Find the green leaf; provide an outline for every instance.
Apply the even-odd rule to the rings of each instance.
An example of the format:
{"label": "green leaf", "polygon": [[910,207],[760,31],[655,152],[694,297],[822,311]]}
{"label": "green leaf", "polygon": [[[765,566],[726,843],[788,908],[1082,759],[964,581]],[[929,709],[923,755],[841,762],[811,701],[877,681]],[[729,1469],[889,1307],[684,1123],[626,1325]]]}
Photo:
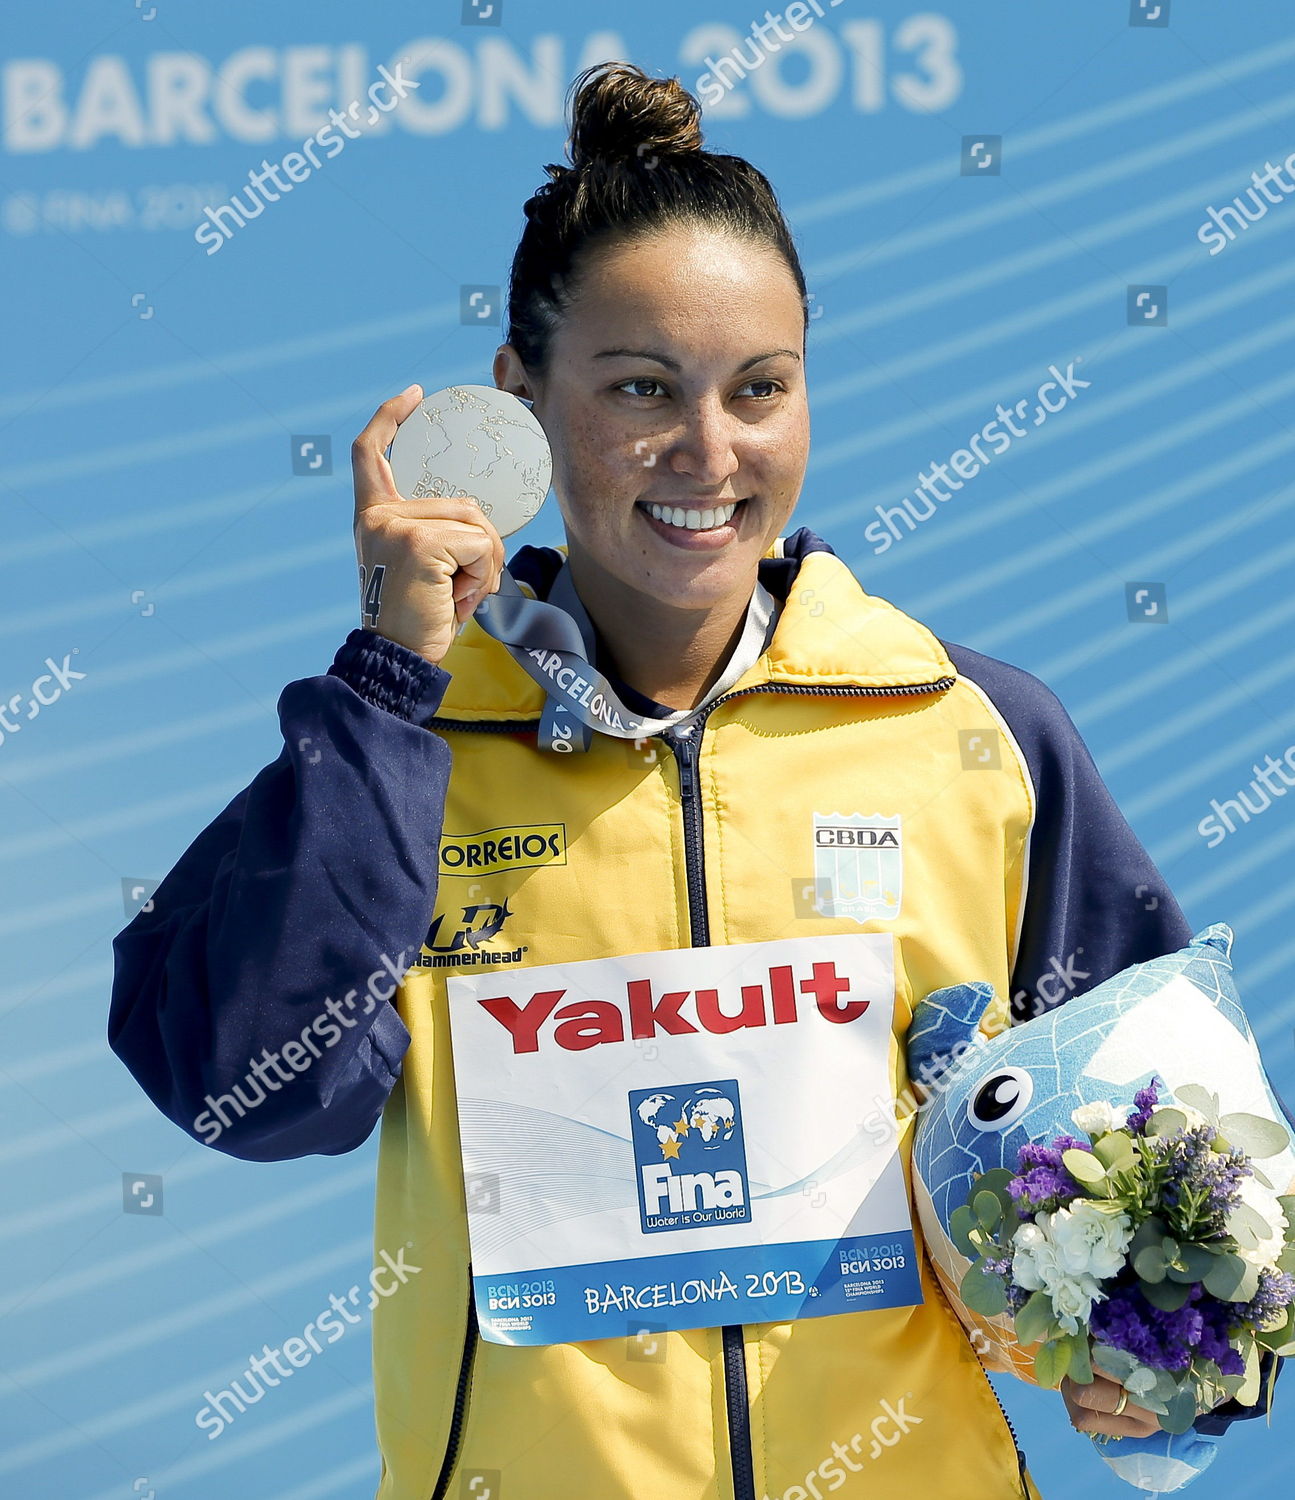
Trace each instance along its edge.
{"label": "green leaf", "polygon": [[1068,1372],[1072,1355],[1070,1339],[1050,1340],[1040,1345],[1034,1359],[1034,1368],[1038,1385],[1047,1388],[1057,1388]]}
{"label": "green leaf", "polygon": [[1062,1163],[1075,1179],[1086,1186],[1096,1186],[1106,1184],[1106,1171],[1101,1161],[1091,1152],[1070,1147],[1062,1153]]}
{"label": "green leaf", "polygon": [[975,1186],[981,1188],[991,1191],[997,1192],[1004,1188],[1017,1174],[1008,1168],[1001,1167],[992,1169],[977,1175]]}
{"label": "green leaf", "polygon": [[1173,1134],[1186,1128],[1187,1118],[1182,1112],[1171,1108],[1163,1108],[1155,1111],[1151,1116],[1147,1124],[1145,1133],[1149,1135],[1164,1136]]}
{"label": "green leaf", "polygon": [[1025,1347],[1053,1335],[1055,1319],[1051,1299],[1047,1292],[1039,1290],[1033,1293],[1015,1315],[1015,1328],[1018,1342]]}
{"label": "green leaf", "polygon": [[1084,1331],[1069,1337],[1070,1353],[1069,1376],[1072,1381],[1084,1385],[1092,1383],[1094,1377],[1091,1361],[1089,1336]]}
{"label": "green leaf", "polygon": [[977,1262],[968,1268],[962,1279],[960,1290],[961,1299],[970,1310],[983,1316],[994,1317],[1002,1314],[1007,1309],[1007,1294],[1001,1277],[986,1270],[983,1262]]}
{"label": "green leaf", "polygon": [[1160,1425],[1162,1429],[1173,1434],[1185,1433],[1192,1425],[1197,1415],[1195,1394],[1190,1384],[1183,1384],[1167,1402],[1167,1412],[1160,1419]]}
{"label": "green leaf", "polygon": [[1290,1136],[1286,1129],[1277,1122],[1265,1117],[1244,1113],[1235,1113],[1224,1116],[1220,1123],[1222,1128],[1233,1144],[1251,1156],[1263,1160],[1277,1155],[1290,1144]]}
{"label": "green leaf", "polygon": [[1278,1201],[1283,1211],[1289,1229],[1295,1229],[1295,1195],[1278,1195]]}
{"label": "green leaf", "polygon": [[1258,1268],[1238,1255],[1226,1254],[1217,1259],[1204,1278],[1205,1288],[1214,1296],[1224,1301],[1246,1302],[1252,1299],[1258,1284]]}
{"label": "green leaf", "polygon": [[1295,1308],[1288,1308],[1286,1317],[1281,1325],[1274,1329],[1256,1334],[1256,1341],[1267,1349],[1277,1349],[1290,1342],[1295,1333]]}
{"label": "green leaf", "polygon": [[1193,1282],[1202,1280],[1215,1263],[1217,1254],[1198,1244],[1189,1243],[1180,1245],[1177,1255],[1169,1267],[1168,1274],[1174,1281]]}
{"label": "green leaf", "polygon": [[1158,1282],[1146,1280],[1142,1282],[1141,1291],[1146,1300],[1158,1309],[1168,1312],[1178,1311],[1189,1299],[1191,1288],[1190,1284],[1165,1279]]}
{"label": "green leaf", "polygon": [[1134,1167],[1136,1160],[1129,1137],[1124,1132],[1113,1132],[1103,1137],[1095,1143],[1092,1149],[1094,1154],[1108,1170],[1124,1170]]}
{"label": "green leaf", "polygon": [[1143,1221],[1136,1229],[1129,1244],[1128,1254],[1131,1259],[1141,1250],[1150,1245],[1159,1246],[1166,1235],[1166,1226],[1163,1220],[1153,1214]]}
{"label": "green leaf", "polygon": [[1295,1273],[1295,1243],[1286,1246],[1277,1260],[1277,1265],[1280,1270],[1289,1274]]}
{"label": "green leaf", "polygon": [[950,1217],[950,1235],[957,1248],[969,1259],[977,1259],[977,1249],[968,1237],[971,1229],[976,1222],[970,1207],[964,1204],[953,1211]]}
{"label": "green leaf", "polygon": [[1200,1112],[1213,1125],[1217,1128],[1219,1124],[1219,1097],[1197,1084],[1187,1084],[1173,1090],[1173,1096],[1181,1103]]}
{"label": "green leaf", "polygon": [[1256,1163],[1252,1160],[1250,1164],[1251,1172],[1255,1179],[1263,1185],[1271,1190],[1273,1186],[1271,1179],[1260,1169]]}
{"label": "green leaf", "polygon": [[1101,1372],[1121,1383],[1138,1364],[1137,1357],[1125,1350],[1095,1342],[1091,1349],[1091,1359],[1094,1366]]}
{"label": "green leaf", "polygon": [[1232,1209],[1227,1218],[1226,1223],[1228,1232],[1238,1243],[1246,1248],[1255,1249],[1263,1239],[1267,1238],[1269,1232],[1267,1222],[1259,1212],[1249,1204],[1242,1202]]}
{"label": "green leaf", "polygon": [[1161,1245],[1149,1245],[1137,1253],[1132,1262],[1136,1274],[1144,1283],[1156,1283],[1164,1281],[1168,1267]]}
{"label": "green leaf", "polygon": [[975,1194],[972,1204],[973,1211],[981,1226],[987,1231],[991,1232],[995,1230],[1002,1220],[1002,1208],[996,1195],[990,1191],[980,1191]]}

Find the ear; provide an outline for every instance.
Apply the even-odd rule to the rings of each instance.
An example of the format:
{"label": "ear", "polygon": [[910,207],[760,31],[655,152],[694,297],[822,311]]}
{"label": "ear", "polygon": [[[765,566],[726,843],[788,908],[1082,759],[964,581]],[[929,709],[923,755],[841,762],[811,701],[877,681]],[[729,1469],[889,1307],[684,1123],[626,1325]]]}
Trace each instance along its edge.
{"label": "ear", "polygon": [[[970,1045],[974,1040],[978,1023],[994,996],[993,985],[986,982],[971,982],[944,988],[933,992],[916,1004],[906,1040],[908,1070],[910,1077],[935,1077],[949,1066],[955,1044],[960,1041]],[[920,1072],[924,1064],[927,1072]]]}

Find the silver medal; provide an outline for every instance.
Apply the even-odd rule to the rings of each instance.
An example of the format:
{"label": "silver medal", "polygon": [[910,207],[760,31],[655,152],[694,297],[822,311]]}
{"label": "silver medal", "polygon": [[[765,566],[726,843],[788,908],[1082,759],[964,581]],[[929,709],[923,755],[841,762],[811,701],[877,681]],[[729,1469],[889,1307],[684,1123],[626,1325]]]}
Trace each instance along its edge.
{"label": "silver medal", "polygon": [[522,401],[508,392],[482,385],[455,385],[427,395],[398,428],[391,447],[389,460],[398,493],[408,499],[465,495],[475,498],[501,538],[515,533],[536,515],[548,493],[552,471],[551,450],[539,421]]}

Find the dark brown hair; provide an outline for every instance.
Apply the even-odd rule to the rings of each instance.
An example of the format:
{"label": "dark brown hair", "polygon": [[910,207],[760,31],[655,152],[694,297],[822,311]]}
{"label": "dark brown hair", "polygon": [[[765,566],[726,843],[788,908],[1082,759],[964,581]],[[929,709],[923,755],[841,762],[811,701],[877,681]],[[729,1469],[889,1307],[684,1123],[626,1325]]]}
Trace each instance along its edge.
{"label": "dark brown hair", "polygon": [[675,224],[695,224],[724,231],[754,244],[771,246],[783,257],[797,285],[808,322],[806,284],[796,248],[769,180],[744,158],[703,150],[699,103],[676,78],[655,79],[628,62],[604,62],[583,71],[571,84],[571,133],[566,147],[571,166],[547,164],[549,179],[525,204],[526,222],[510,272],[507,338],[531,371],[543,372],[551,339],[577,289],[580,260],[595,247],[644,238]]}

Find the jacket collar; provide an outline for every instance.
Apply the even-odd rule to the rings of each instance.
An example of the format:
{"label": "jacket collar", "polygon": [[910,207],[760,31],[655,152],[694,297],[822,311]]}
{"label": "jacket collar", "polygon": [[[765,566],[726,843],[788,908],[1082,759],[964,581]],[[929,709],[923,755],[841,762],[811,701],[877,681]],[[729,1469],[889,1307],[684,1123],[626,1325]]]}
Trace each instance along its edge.
{"label": "jacket collar", "polygon": [[[929,629],[880,597],[868,594],[826,543],[805,527],[777,541],[760,564],[760,581],[784,603],[769,648],[729,691],[770,685],[846,687],[880,690],[929,686],[946,688],[958,674],[942,645]],[[544,691],[514,660],[507,649],[470,620],[442,660],[451,680],[436,718],[491,722],[538,719],[544,707]],[[511,574],[525,593],[544,599],[562,563],[564,549],[523,546],[508,563]]]}

